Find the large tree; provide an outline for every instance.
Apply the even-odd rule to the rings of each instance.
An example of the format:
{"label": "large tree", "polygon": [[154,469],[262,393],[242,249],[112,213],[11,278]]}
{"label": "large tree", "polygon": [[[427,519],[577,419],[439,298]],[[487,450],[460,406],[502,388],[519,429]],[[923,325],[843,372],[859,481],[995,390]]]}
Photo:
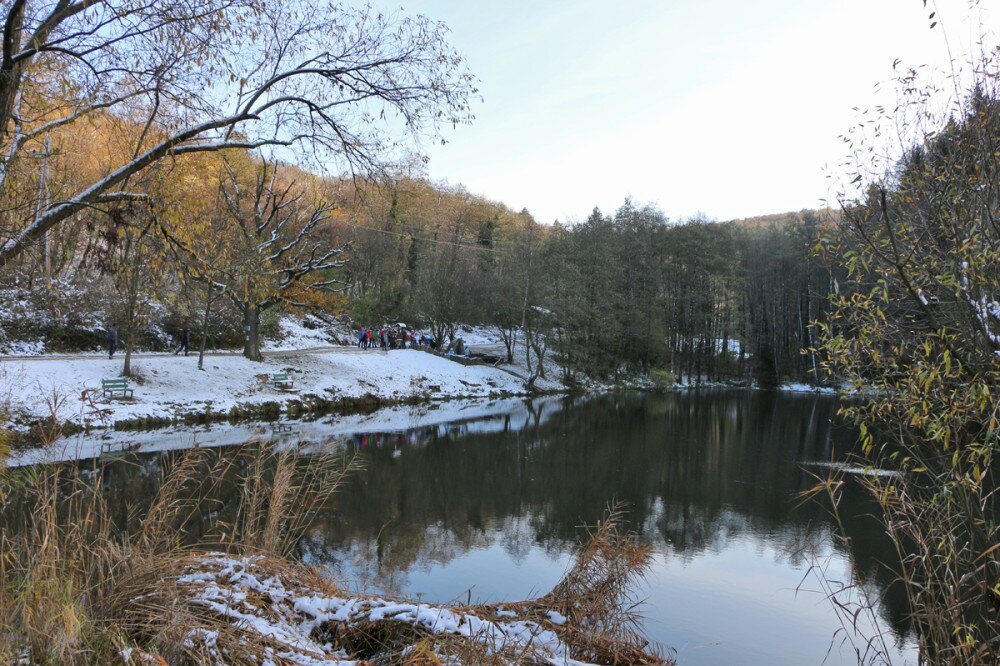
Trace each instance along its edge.
{"label": "large tree", "polygon": [[243,316],[245,339],[243,355],[253,360],[261,360],[260,316],[263,312],[278,305],[308,306],[315,292],[332,293],[344,288],[340,269],[346,264],[345,247],[331,242],[327,224],[334,214],[335,206],[323,200],[310,201],[306,191],[293,182],[282,178],[276,164],[251,164],[252,178],[240,173],[227,163],[227,178],[220,186],[223,201],[220,253],[200,258],[196,265],[203,267],[200,272],[234,303]]}
{"label": "large tree", "polygon": [[82,210],[141,196],[132,178],[163,158],[223,149],[267,147],[341,171],[378,176],[400,153],[399,138],[424,133],[436,135],[443,125],[469,121],[469,96],[475,92],[473,80],[444,39],[445,26],[422,17],[407,18],[366,9],[246,0],[10,0],[2,4],[2,52],[0,56],[0,196],[17,182],[17,175],[48,133],[108,116],[126,119],[140,128],[124,157],[106,165],[100,174],[37,211],[24,206],[6,211],[0,232],[0,265],[7,265],[54,228]]}
{"label": "large tree", "polygon": [[[925,658],[931,663],[996,664],[1000,654],[995,608],[1000,602],[1000,565],[995,497],[995,460],[1000,429],[1000,403],[995,396],[1000,379],[1000,191],[1000,89],[1000,62],[988,60],[976,64],[976,84],[969,93],[955,98],[949,117],[939,118],[930,108],[935,98],[911,71],[901,78],[902,99],[894,113],[871,125],[888,131],[851,139],[857,155],[863,156],[851,178],[860,189],[846,199],[839,226],[830,239],[829,252],[849,270],[849,285],[839,285],[829,323],[822,324],[829,367],[869,393],[869,399],[846,407],[861,428],[864,453],[872,464],[900,469],[899,477],[872,477],[866,480],[883,507],[886,528],[900,550],[906,586]],[[888,136],[903,137],[903,156],[890,164],[872,161]]]}

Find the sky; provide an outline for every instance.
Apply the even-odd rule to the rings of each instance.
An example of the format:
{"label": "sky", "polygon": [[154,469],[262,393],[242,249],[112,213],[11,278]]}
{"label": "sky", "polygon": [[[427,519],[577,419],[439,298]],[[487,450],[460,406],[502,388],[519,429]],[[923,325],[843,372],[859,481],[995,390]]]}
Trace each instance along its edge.
{"label": "sky", "polygon": [[893,62],[946,68],[949,51],[959,57],[1000,19],[1000,0],[938,0],[938,27],[929,29],[933,0],[924,9],[922,0],[509,0],[405,0],[401,11],[442,20],[451,28],[450,40],[479,79],[483,100],[474,104],[475,123],[446,132],[447,145],[425,145],[431,178],[459,185],[518,210],[526,207],[539,222],[583,220],[595,206],[611,212],[628,196],[639,203],[653,203],[675,220],[699,214],[721,220],[823,206],[837,197],[829,176],[844,172],[845,146],[839,138],[859,116],[855,108],[890,101],[873,87],[893,78]]}

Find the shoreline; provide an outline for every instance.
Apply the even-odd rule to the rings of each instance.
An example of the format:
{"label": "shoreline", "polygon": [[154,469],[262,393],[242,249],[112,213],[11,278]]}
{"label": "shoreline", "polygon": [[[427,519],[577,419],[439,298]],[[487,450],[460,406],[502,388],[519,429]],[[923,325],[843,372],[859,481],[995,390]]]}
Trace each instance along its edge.
{"label": "shoreline", "polygon": [[[391,405],[463,398],[485,398],[567,391],[567,387],[555,381],[540,381],[531,392],[514,370],[486,365],[466,365],[418,350],[360,351],[346,346],[276,352],[256,363],[238,355],[206,357],[205,371],[197,370],[197,357],[149,356],[140,355],[133,358],[134,377],[128,381],[134,395],[127,398],[102,396],[102,380],[119,378],[121,359],[94,358],[9,360],[0,363],[0,383],[9,392],[2,399],[8,405],[12,429],[23,433],[33,425],[54,420],[75,430],[139,428],[184,423],[194,424],[231,419],[293,417],[313,413],[351,413]],[[271,377],[284,373],[293,382],[290,390],[277,387]]]}
{"label": "shoreline", "polygon": [[349,414],[330,414],[309,418],[268,422],[256,421],[222,422],[193,426],[181,424],[146,430],[118,430],[102,429],[65,436],[49,446],[24,448],[11,453],[5,464],[9,468],[112,457],[127,453],[144,454],[195,448],[216,448],[242,445],[254,441],[272,444],[280,449],[292,448],[299,452],[339,452],[349,445],[355,435],[366,434],[399,435],[419,429],[461,426],[462,431],[491,432],[505,427],[507,423],[521,424],[545,419],[548,413],[547,404],[567,398],[567,394],[551,394],[534,398],[529,405],[523,396],[500,397],[465,400],[458,399],[386,406],[372,411]]}
{"label": "shoreline", "polygon": [[[197,370],[197,355],[135,354],[132,361],[136,378],[128,381],[135,394],[130,398],[101,396],[101,380],[119,377],[123,359],[94,354],[37,356],[0,360],[0,408],[9,410],[7,428],[13,435],[13,448],[20,451],[37,448],[54,435],[68,438],[82,433],[137,432],[223,423],[229,424],[364,415],[388,408],[439,404],[454,401],[491,401],[552,395],[574,395],[624,390],[685,391],[718,388],[759,389],[755,386],[715,383],[657,386],[642,378],[616,383],[587,382],[571,386],[555,380],[559,369],[547,362],[548,379],[538,381],[531,391],[525,387],[524,368],[519,365],[492,365],[413,349],[393,350],[365,350],[343,346],[308,346],[299,349],[269,349],[262,361],[254,362],[231,350],[205,356],[205,370]],[[836,389],[787,382],[773,390],[796,393],[832,394]],[[271,376],[283,373],[293,380],[293,390],[282,390],[273,385]]]}

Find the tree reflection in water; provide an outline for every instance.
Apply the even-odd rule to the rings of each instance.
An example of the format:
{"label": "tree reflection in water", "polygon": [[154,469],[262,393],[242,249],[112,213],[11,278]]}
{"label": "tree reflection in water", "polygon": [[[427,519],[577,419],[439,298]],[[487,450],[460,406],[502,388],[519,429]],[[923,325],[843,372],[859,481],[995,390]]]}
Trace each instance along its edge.
{"label": "tree reflection in water", "polygon": [[[742,391],[714,391],[653,396],[625,395],[544,403],[521,419],[495,419],[487,429],[476,423],[424,430],[407,445],[370,446],[366,454],[367,470],[349,482],[332,510],[322,517],[303,549],[312,561],[343,563],[388,591],[405,590],[407,573],[430,563],[445,563],[465,553],[499,544],[516,563],[534,546],[553,554],[566,553],[583,538],[582,525],[595,523],[613,498],[629,504],[631,525],[669,558],[692,558],[700,553],[724,551],[729,543],[745,537],[773,546],[794,567],[806,566],[799,551],[805,542],[830,542],[831,521],[819,505],[808,503],[799,507],[794,495],[814,482],[801,462],[835,460],[852,449],[854,438],[851,429],[835,425],[836,399]],[[857,487],[848,489],[842,506],[863,578],[879,583],[893,629],[900,637],[908,633],[905,598],[883,563],[893,561],[892,547],[870,515],[876,508]]]}
{"label": "tree reflection in water", "polygon": [[[359,451],[367,467],[348,481],[300,546],[304,560],[328,565],[335,576],[392,592],[417,593],[410,578],[432,572],[446,580],[435,593],[448,597],[462,594],[454,567],[461,562],[471,580],[488,582],[470,595],[541,592],[562,573],[574,548],[613,500],[627,502],[631,527],[655,547],[665,575],[699,571],[688,564],[715,559],[736,575],[743,568],[738,558],[771,556],[768,566],[789,570],[797,581],[808,564],[800,553],[804,543],[821,543],[832,549],[830,517],[814,502],[799,506],[794,495],[815,482],[802,462],[839,460],[854,447],[854,431],[835,422],[837,401],[829,397],[746,391],[706,391],[652,396],[633,394],[525,402],[522,409],[481,420],[425,427],[407,432],[357,434],[320,443]],[[862,578],[876,583],[882,594],[887,622],[897,636],[909,636],[906,600],[887,564],[895,553],[871,514],[878,508],[850,483],[841,506]],[[138,465],[121,464],[108,482],[126,524],[135,497],[150,497],[149,486],[165,456],[138,456]],[[667,623],[677,621],[676,608],[666,613],[671,600],[650,598],[646,614]],[[651,594],[681,595],[671,577]],[[209,509],[223,512],[234,503],[224,496]],[[699,630],[710,636],[715,618],[707,617]],[[737,617],[737,622],[752,621],[752,608]],[[835,623],[819,632],[831,636]],[[670,640],[687,640],[669,632]]]}

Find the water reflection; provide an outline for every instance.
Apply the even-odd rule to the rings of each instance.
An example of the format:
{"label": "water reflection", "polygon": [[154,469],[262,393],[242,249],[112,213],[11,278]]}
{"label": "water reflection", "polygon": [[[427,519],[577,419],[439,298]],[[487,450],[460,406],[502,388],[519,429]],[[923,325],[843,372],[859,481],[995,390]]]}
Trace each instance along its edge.
{"label": "water reflection", "polygon": [[[328,563],[344,578],[360,577],[388,591],[419,593],[442,600],[462,595],[473,584],[472,597],[495,599],[546,589],[567,566],[567,554],[584,536],[581,525],[595,523],[614,499],[628,504],[632,527],[657,548],[660,562],[649,591],[652,619],[663,628],[658,636],[676,645],[691,642],[675,625],[693,623],[671,600],[685,580],[672,574],[729,580],[732,602],[721,593],[698,626],[700,653],[681,653],[684,663],[718,663],[726,652],[712,642],[716,614],[732,611],[732,627],[745,629],[756,641],[764,624],[754,617],[764,599],[772,600],[766,611],[787,618],[814,615],[804,649],[781,658],[765,650],[758,663],[804,663],[801,658],[821,660],[837,625],[828,608],[814,609],[818,599],[793,594],[809,562],[802,554],[806,544],[832,544],[829,518],[817,504],[796,505],[795,494],[815,482],[802,461],[831,461],[853,447],[852,432],[833,426],[835,399],[750,392],[710,392],[650,397],[631,395],[543,404],[530,409],[523,422],[499,421],[422,431],[417,446],[376,446],[365,453],[369,469],[352,480],[303,546],[307,559]],[[882,587],[888,623],[898,637],[909,634],[905,597],[883,562],[892,562],[893,550],[870,515],[875,508],[853,487],[842,504],[862,575]],[[714,593],[708,585],[694,586],[684,604],[690,608]],[[773,601],[777,590],[787,591],[786,600]],[[741,651],[738,663],[756,663]]]}
{"label": "water reflection", "polygon": [[[813,484],[816,470],[801,463],[838,460],[854,446],[852,431],[835,425],[835,398],[740,391],[720,391],[653,396],[623,395],[528,402],[510,400],[478,405],[404,409],[347,420],[331,418],[285,426],[247,426],[203,432],[198,437],[219,446],[251,438],[242,429],[292,448],[359,451],[367,468],[350,479],[301,544],[302,558],[327,566],[334,576],[391,592],[421,595],[429,599],[518,599],[546,591],[568,567],[572,551],[613,500],[627,503],[631,527],[656,549],[656,562],[645,590],[649,634],[662,643],[676,647],[681,664],[785,664],[854,663],[848,644],[827,652],[838,625],[829,604],[816,594],[795,593],[809,564],[803,548],[814,543],[832,557],[831,574],[847,579],[848,560],[832,540],[829,516],[814,502],[797,506],[796,493]],[[877,584],[884,602],[884,621],[897,638],[910,635],[905,598],[886,563],[894,559],[893,549],[870,514],[876,509],[853,484],[841,504],[862,578]],[[110,501],[124,526],[135,520],[135,498],[151,497],[162,466],[176,454],[131,452],[120,461],[102,463]],[[168,435],[151,433],[115,442],[115,448],[178,449],[193,433],[184,429]],[[233,487],[205,510],[224,513],[235,505]],[[910,644],[894,656],[915,661]]]}

